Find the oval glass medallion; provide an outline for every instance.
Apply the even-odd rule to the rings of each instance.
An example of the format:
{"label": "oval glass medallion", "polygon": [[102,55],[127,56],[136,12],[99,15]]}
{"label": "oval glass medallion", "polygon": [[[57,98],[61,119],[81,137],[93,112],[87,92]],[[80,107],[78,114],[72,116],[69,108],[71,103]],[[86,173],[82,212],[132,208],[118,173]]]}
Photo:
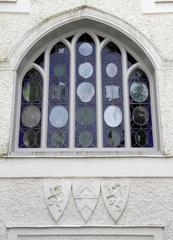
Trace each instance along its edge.
{"label": "oval glass medallion", "polygon": [[41,113],[38,107],[34,106],[28,106],[23,109],[21,118],[22,122],[23,125],[30,128],[36,127],[39,123],[41,118]]}
{"label": "oval glass medallion", "polygon": [[58,128],[60,128],[66,125],[68,121],[68,112],[65,107],[61,106],[56,106],[54,107],[53,107],[50,113],[49,117],[49,121],[52,126]]}
{"label": "oval glass medallion", "polygon": [[147,110],[145,110],[147,109],[141,106],[139,106],[137,107],[133,110],[132,116],[133,120],[135,123],[135,124],[140,125],[144,126],[143,125],[147,124],[147,123],[149,119],[149,115]]}
{"label": "oval glass medallion", "polygon": [[112,78],[116,76],[118,71],[117,65],[113,63],[109,63],[106,67],[106,72],[109,77]]}
{"label": "oval glass medallion", "polygon": [[122,121],[122,112],[120,108],[116,106],[109,106],[109,108],[108,106],[104,112],[104,120],[109,127],[116,127],[120,125]]}
{"label": "oval glass medallion", "polygon": [[88,62],[86,62],[79,65],[79,67],[78,72],[79,70],[79,75],[82,77],[86,79],[91,77],[93,73],[93,66]]}
{"label": "oval glass medallion", "polygon": [[56,77],[61,77],[65,75],[66,71],[66,65],[64,64],[56,64],[54,68],[54,73]]}
{"label": "oval glass medallion", "polygon": [[147,97],[148,99],[149,94],[147,86],[144,83],[140,82],[133,82],[130,88],[130,95],[132,99],[136,102],[141,103],[145,101],[146,101]]}
{"label": "oval glass medallion", "polygon": [[81,83],[78,87],[77,90],[77,94],[81,101],[84,102],[90,102],[93,97],[95,93],[95,90],[93,84],[87,82],[83,82],[85,83]]}
{"label": "oval glass medallion", "polygon": [[79,136],[79,142],[82,147],[88,147],[92,144],[93,136],[92,138],[92,133],[90,131],[86,130],[85,130],[81,132]]}
{"label": "oval glass medallion", "polygon": [[141,147],[145,147],[143,146],[147,145],[148,141],[148,136],[146,131],[144,130],[140,130],[136,132],[135,137],[136,143]]}
{"label": "oval glass medallion", "polygon": [[93,50],[93,48],[91,44],[86,42],[85,42],[81,44],[80,43],[79,49],[79,53],[84,56],[88,56],[92,54]]}
{"label": "oval glass medallion", "polygon": [[40,99],[41,97],[41,88],[39,82],[38,82],[35,80],[30,80],[26,82],[25,81],[25,85],[24,83],[22,94],[23,92],[23,98],[26,100],[24,101],[30,102],[34,102]]}
{"label": "oval glass medallion", "polygon": [[113,130],[115,131],[110,131],[108,134],[108,136],[109,144],[114,147],[115,147],[119,146],[121,142],[121,138],[119,134],[118,135],[117,131]]}
{"label": "oval glass medallion", "polygon": [[25,132],[23,138],[23,142],[25,146],[30,148],[34,146],[35,145],[37,141],[37,137],[34,131],[30,130],[29,130]]}
{"label": "oval glass medallion", "polygon": [[64,133],[58,130],[57,130],[53,132],[52,132],[50,140],[51,142],[52,147],[60,147],[64,144],[65,138]]}
{"label": "oval glass medallion", "polygon": [[79,124],[84,125],[89,125],[95,122],[95,109],[91,107],[81,107],[77,110],[76,115],[76,120]]}

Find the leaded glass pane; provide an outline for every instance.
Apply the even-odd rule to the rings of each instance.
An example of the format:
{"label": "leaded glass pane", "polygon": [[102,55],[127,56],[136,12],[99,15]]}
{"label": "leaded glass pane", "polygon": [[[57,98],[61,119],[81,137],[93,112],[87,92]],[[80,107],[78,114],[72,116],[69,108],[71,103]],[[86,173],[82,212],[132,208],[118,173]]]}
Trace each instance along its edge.
{"label": "leaded glass pane", "polygon": [[122,91],[123,93],[122,86],[122,60],[121,53],[117,46],[112,42],[110,42],[103,48],[102,53],[102,79],[103,113],[103,147],[124,147],[124,133],[123,112],[123,98]]}
{"label": "leaded glass pane", "polygon": [[131,130],[131,143],[132,147],[138,147],[136,148],[145,147],[153,147],[152,121],[151,114],[150,92],[149,83],[148,78],[144,71],[138,68],[131,73],[129,80],[129,88],[130,106],[130,110],[131,118],[130,116]]}
{"label": "leaded glass pane", "polygon": [[59,41],[52,49],[50,54],[49,87],[49,95],[48,118],[48,131],[47,146],[51,148],[65,148],[69,146],[69,88],[70,82],[69,84],[70,72],[70,56],[68,48],[64,44]]}
{"label": "leaded glass pane", "polygon": [[75,130],[75,146],[79,148],[89,148],[96,147],[96,74],[95,51],[95,44],[92,38],[88,34],[84,34],[78,39],[76,46],[76,106],[75,121],[76,125]]}
{"label": "leaded glass pane", "polygon": [[24,77],[22,86],[21,107],[20,127],[19,136],[19,148],[40,148],[41,126],[42,104],[42,89],[43,87],[42,78],[39,72],[35,69],[32,69],[26,73]]}

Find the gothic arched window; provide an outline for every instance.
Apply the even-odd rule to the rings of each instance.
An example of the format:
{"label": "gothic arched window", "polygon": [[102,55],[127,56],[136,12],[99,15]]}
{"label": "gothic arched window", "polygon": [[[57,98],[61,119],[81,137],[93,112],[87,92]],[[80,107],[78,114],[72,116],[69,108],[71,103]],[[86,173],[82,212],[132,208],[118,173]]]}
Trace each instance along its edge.
{"label": "gothic arched window", "polygon": [[40,55],[38,55],[22,74],[18,100],[20,103],[20,109],[17,120],[17,131],[16,135],[18,140],[16,146],[17,149],[48,150],[52,149],[55,151],[64,150],[94,149],[99,150],[110,149],[116,149],[116,151],[122,149],[150,149],[156,147],[154,126],[155,113],[153,110],[153,100],[154,96],[152,79],[148,70],[133,54],[127,50],[126,46],[120,44],[114,39],[96,34],[93,32],[78,32],[72,36],[62,38],[49,44]]}

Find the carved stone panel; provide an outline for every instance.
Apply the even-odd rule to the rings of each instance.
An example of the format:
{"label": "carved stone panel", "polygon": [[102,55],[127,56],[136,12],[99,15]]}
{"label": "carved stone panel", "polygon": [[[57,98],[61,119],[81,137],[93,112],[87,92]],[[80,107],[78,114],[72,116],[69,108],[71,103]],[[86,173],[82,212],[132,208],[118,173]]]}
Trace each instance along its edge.
{"label": "carved stone panel", "polygon": [[110,214],[115,221],[117,221],[120,217],[126,205],[128,197],[129,188],[129,184],[126,182],[118,181],[107,181],[103,182],[101,186],[102,194],[105,204]]}
{"label": "carved stone panel", "polygon": [[69,180],[51,179],[47,180],[47,178],[44,182],[44,189],[45,199],[49,210],[51,214],[55,220],[56,222],[60,218],[64,211],[66,207],[69,200],[70,195],[71,191],[71,181]]}
{"label": "carved stone panel", "polygon": [[100,182],[95,180],[78,180],[73,182],[73,193],[76,205],[79,211],[85,222],[87,222],[91,216],[96,206],[98,199],[100,191]]}

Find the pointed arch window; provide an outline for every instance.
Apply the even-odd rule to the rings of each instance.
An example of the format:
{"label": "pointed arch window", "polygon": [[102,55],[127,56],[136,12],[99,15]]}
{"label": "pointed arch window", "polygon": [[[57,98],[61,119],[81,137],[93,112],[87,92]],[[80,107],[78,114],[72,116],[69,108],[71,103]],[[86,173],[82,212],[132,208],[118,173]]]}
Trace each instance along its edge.
{"label": "pointed arch window", "polygon": [[17,139],[16,147],[19,151],[23,149],[36,149],[42,151],[53,149],[54,151],[84,149],[96,149],[103,150],[108,149],[112,150],[149,149],[155,148],[157,144],[156,137],[156,132],[153,122],[155,118],[155,111],[153,111],[153,100],[154,96],[152,79],[148,70],[132,53],[122,44],[111,38],[99,35],[92,32],[79,32],[66,38],[60,38],[47,46],[41,54],[37,56],[24,73],[21,78],[21,86],[19,89],[19,94],[20,110],[18,114],[17,129],[16,133]]}

